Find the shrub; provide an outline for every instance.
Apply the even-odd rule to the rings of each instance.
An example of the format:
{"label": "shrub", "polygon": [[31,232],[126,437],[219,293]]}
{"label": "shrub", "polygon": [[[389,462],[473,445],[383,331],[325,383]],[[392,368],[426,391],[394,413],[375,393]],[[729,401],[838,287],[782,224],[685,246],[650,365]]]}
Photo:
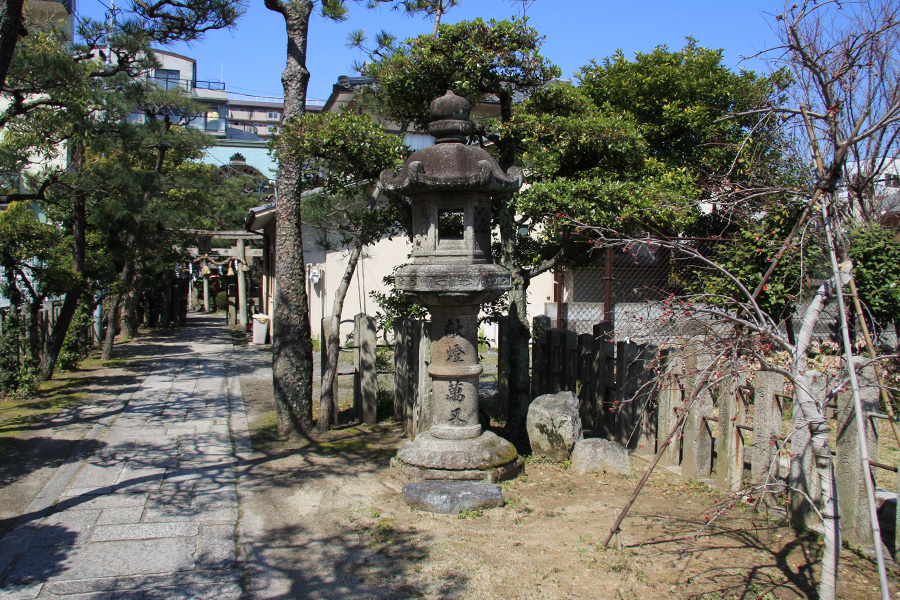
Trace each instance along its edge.
{"label": "shrub", "polygon": [[228,302],[227,294],[225,291],[221,291],[216,294],[215,299],[215,306],[217,310],[226,310]]}

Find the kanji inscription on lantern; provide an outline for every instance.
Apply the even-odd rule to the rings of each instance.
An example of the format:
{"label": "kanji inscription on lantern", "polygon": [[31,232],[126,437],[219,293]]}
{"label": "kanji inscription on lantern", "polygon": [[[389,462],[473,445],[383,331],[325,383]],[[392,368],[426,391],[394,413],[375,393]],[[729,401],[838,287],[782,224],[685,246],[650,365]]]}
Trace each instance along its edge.
{"label": "kanji inscription on lantern", "polygon": [[468,422],[459,416],[462,408],[456,408],[450,411],[450,418],[447,420],[452,423],[459,423],[464,424]]}
{"label": "kanji inscription on lantern", "polygon": [[447,400],[452,402],[456,402],[460,403],[464,401],[465,398],[461,381],[450,381],[448,387],[448,391]]}
{"label": "kanji inscription on lantern", "polygon": [[463,327],[460,318],[455,319],[455,324],[453,319],[448,318],[445,327],[445,335],[452,337],[462,336]]}
{"label": "kanji inscription on lantern", "polygon": [[466,353],[463,348],[459,344],[455,344],[447,348],[446,347],[447,362],[463,362]]}

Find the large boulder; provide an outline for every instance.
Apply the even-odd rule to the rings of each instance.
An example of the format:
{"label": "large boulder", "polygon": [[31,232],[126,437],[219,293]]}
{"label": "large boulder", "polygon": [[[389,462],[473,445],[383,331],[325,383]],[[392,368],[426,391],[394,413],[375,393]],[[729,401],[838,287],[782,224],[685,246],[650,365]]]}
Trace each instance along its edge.
{"label": "large boulder", "polygon": [[533,454],[539,454],[558,462],[566,461],[575,443],[583,438],[578,399],[570,390],[553,394],[540,396],[531,403],[527,416],[527,431]]}
{"label": "large boulder", "polygon": [[618,443],[603,439],[592,438],[579,441],[575,445],[572,454],[572,462],[570,470],[578,474],[605,472],[611,472],[629,475],[632,473],[627,449]]}

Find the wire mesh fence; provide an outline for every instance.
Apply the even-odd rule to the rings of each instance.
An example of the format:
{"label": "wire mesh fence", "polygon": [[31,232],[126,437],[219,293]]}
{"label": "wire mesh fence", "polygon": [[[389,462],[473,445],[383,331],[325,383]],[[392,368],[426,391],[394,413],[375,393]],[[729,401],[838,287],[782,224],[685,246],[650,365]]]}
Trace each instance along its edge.
{"label": "wire mesh fence", "polygon": [[[724,330],[727,324],[689,308],[703,304],[705,283],[713,277],[721,278],[721,274],[704,259],[715,261],[738,242],[730,239],[686,238],[664,244],[648,240],[635,241],[608,248],[593,265],[566,271],[562,277],[562,297],[556,327],[579,333],[590,333],[597,322],[609,322],[613,324],[614,339],[665,346],[677,340]],[[811,300],[812,293],[829,273],[807,271],[800,298],[778,326],[782,334],[791,340],[800,329],[805,310]],[[835,303],[829,303],[813,329],[814,340],[820,344],[838,344],[840,337],[839,317]],[[894,347],[898,343],[894,323],[874,323],[870,325],[878,344]]]}

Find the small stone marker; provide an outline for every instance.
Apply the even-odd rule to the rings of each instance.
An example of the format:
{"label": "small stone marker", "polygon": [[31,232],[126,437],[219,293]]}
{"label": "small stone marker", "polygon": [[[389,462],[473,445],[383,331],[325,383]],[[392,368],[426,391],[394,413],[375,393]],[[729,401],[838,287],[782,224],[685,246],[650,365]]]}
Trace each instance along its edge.
{"label": "small stone marker", "polygon": [[442,514],[457,514],[462,511],[499,507],[503,507],[505,500],[500,485],[480,482],[464,482],[437,480],[429,480],[420,482],[405,484],[402,489],[401,499],[408,505],[414,508]]}
{"label": "small stone marker", "polygon": [[571,470],[578,474],[582,474],[602,472],[613,472],[628,475],[632,474],[627,450],[618,443],[603,439],[593,438],[579,441],[575,445],[572,454]]}
{"label": "small stone marker", "polygon": [[583,438],[578,399],[570,390],[554,394],[543,395],[535,399],[529,408],[526,425],[530,443],[533,453],[542,455],[560,463],[567,459],[575,443]]}

